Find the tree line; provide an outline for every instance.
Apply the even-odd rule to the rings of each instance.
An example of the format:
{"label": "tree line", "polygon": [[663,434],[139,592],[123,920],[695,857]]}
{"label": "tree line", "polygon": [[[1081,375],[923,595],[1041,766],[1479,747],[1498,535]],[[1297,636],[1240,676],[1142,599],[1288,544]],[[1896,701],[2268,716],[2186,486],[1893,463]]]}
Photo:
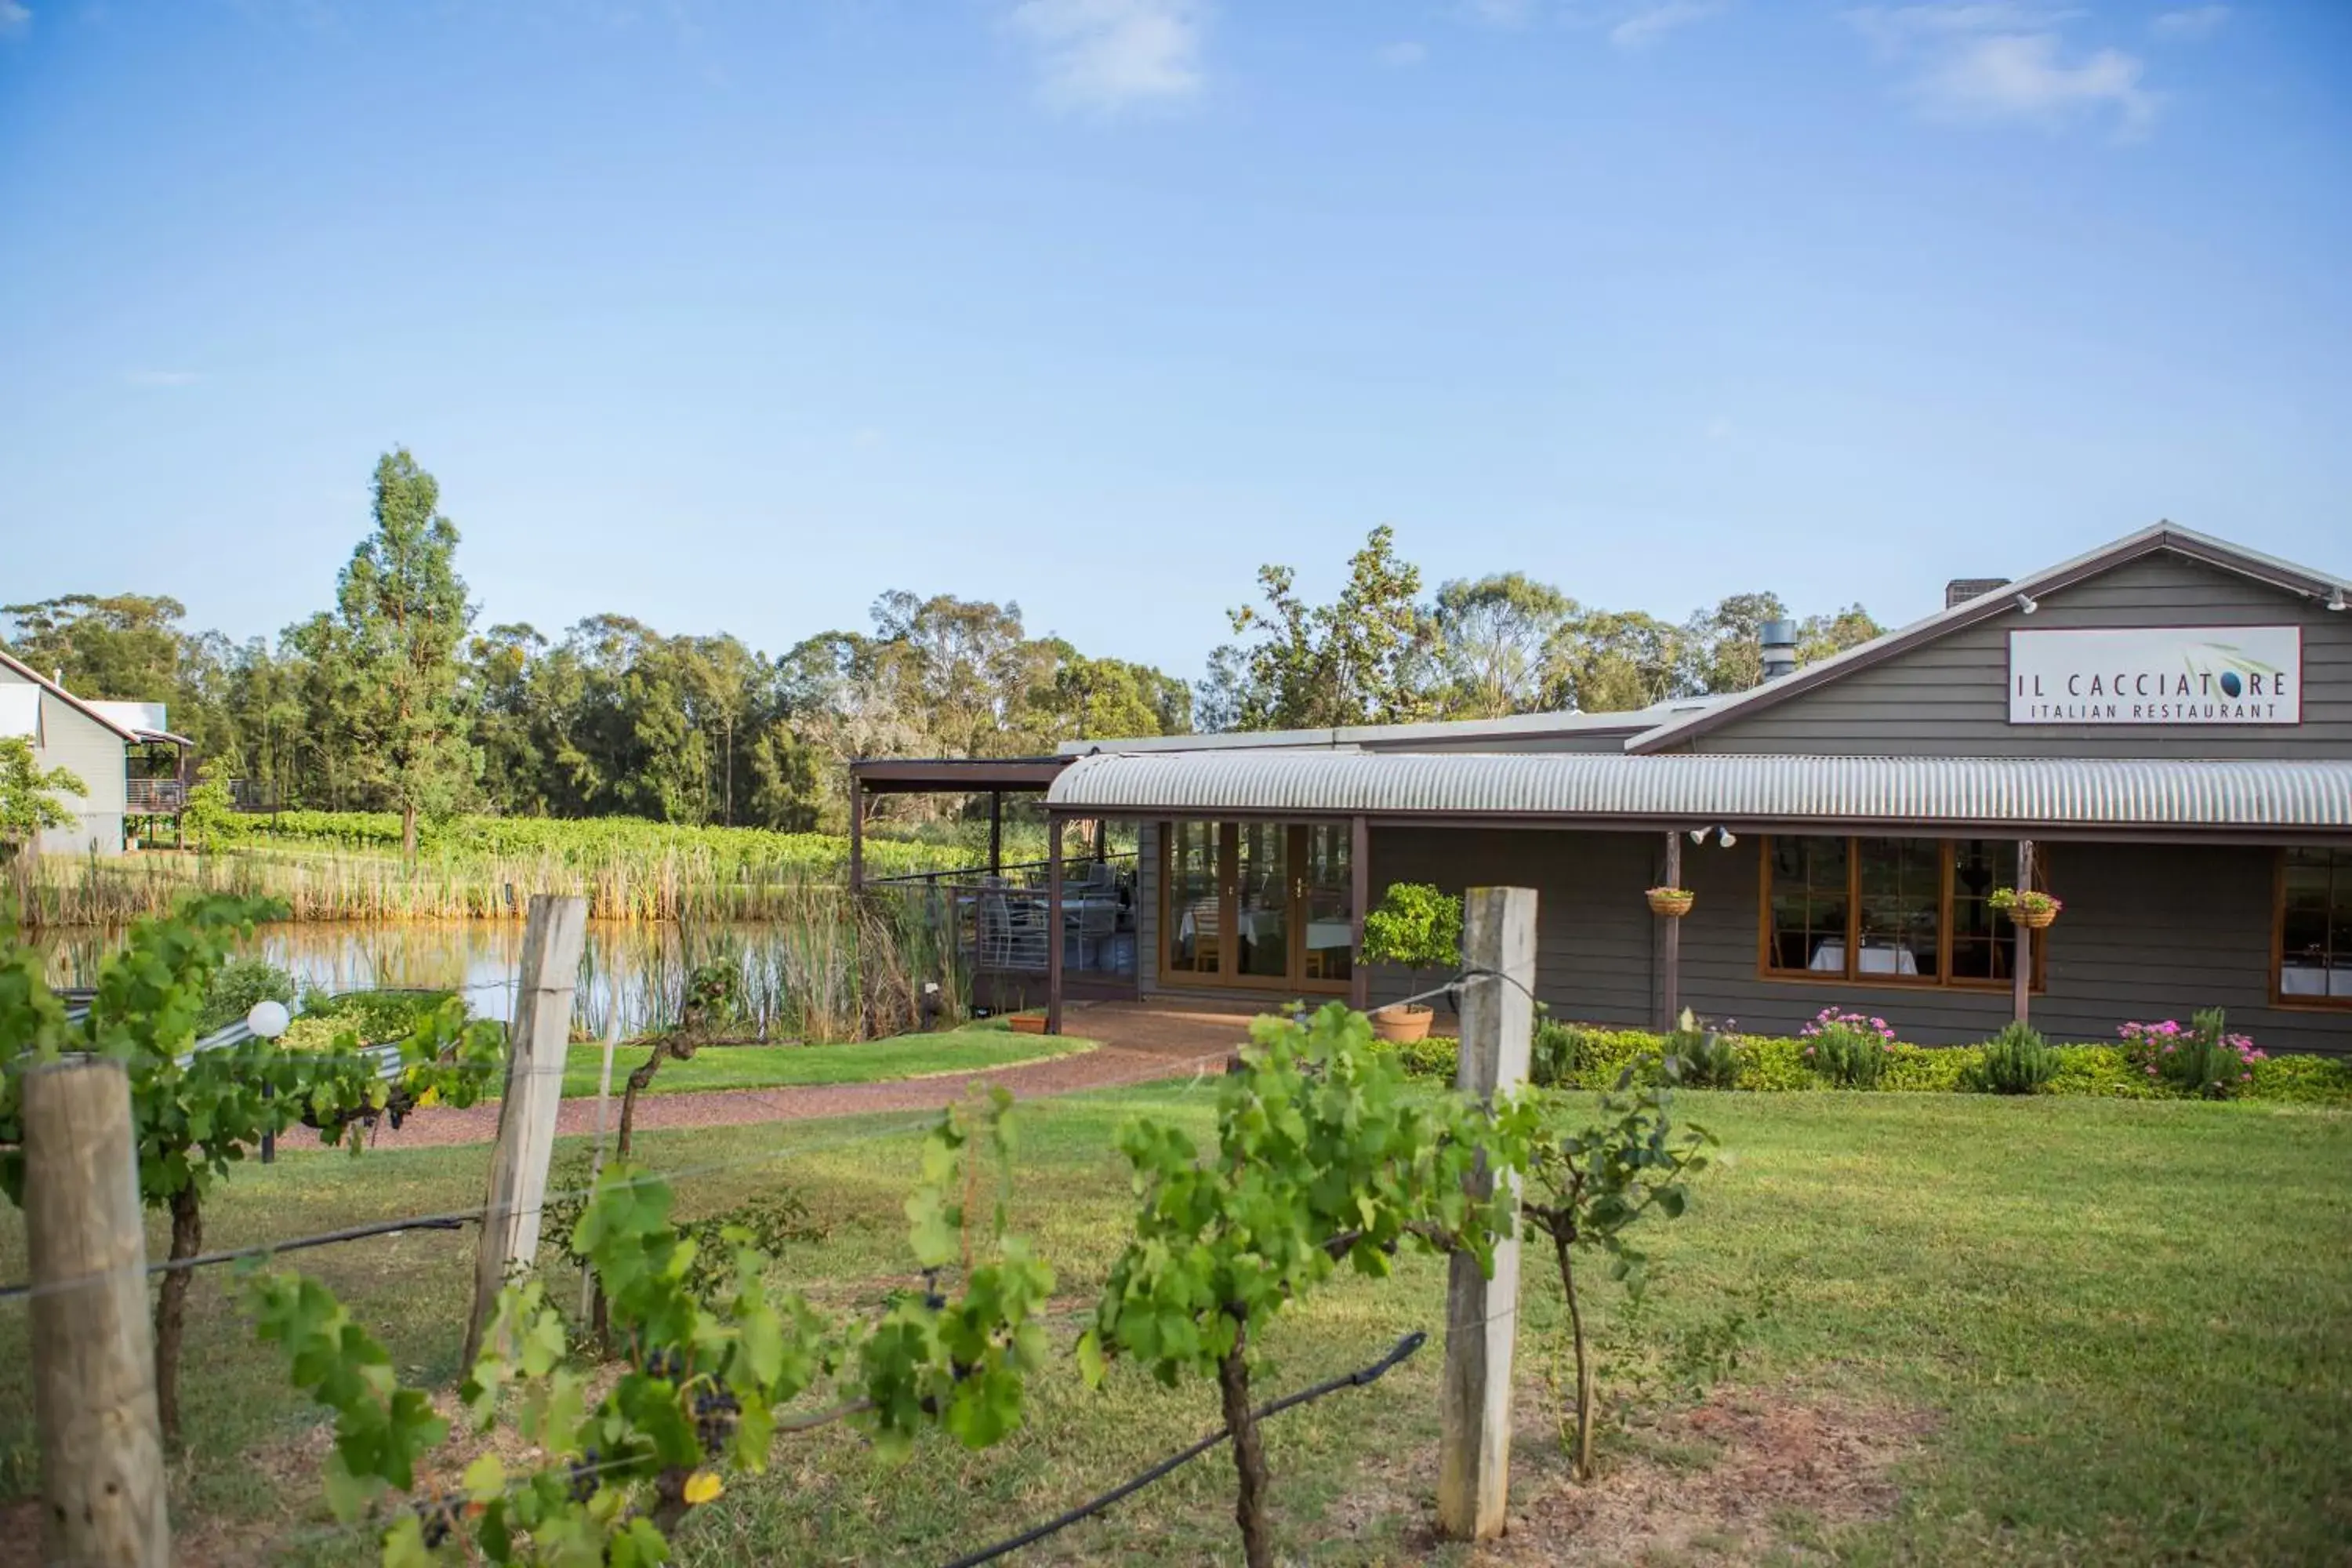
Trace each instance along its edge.
{"label": "tree line", "polygon": [[[1419,570],[1397,557],[1391,530],[1374,529],[1331,604],[1307,604],[1287,566],[1261,568],[1262,603],[1232,612],[1233,640],[1214,649],[1198,683],[1027,632],[1019,605],[890,591],[873,603],[870,630],[823,630],[772,656],[728,633],[670,635],[623,614],[592,615],[553,637],[522,622],[482,626],[455,563],[460,534],[440,510],[438,484],[404,449],[382,458],[373,479],[372,527],[337,578],[333,603],[269,639],[187,628],[184,605],[166,595],[79,594],[0,608],[10,651],[81,695],[166,702],[173,729],[194,740],[212,775],[247,781],[252,800],[403,812],[412,842],[416,817],[468,809],[565,817],[615,815],[799,830],[841,826],[845,763],[857,755],[1009,756],[1048,752],[1064,741],[1218,730],[1328,726],[1559,710],[1612,710],[1753,685],[1761,674],[1757,627],[1787,611],[1771,593],[1735,595],[1675,624],[1643,613],[1593,609],[1521,573],[1447,581],[1425,599]],[[1803,620],[1800,658],[1819,658],[1878,633],[1858,605]]]}

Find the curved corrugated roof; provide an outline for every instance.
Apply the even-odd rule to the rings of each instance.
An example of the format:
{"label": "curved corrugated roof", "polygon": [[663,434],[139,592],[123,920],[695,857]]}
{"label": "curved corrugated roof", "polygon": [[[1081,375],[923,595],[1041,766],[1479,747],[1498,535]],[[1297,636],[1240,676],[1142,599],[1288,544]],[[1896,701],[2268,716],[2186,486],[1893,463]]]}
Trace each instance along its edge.
{"label": "curved corrugated roof", "polygon": [[2352,762],[1936,758],[1759,755],[1454,754],[1236,752],[1180,754],[1106,754],[1080,759],[1062,773],[1047,795],[1050,806],[1073,810],[1704,819],[1709,822],[1800,820],[2202,828],[2246,827],[2352,830]]}

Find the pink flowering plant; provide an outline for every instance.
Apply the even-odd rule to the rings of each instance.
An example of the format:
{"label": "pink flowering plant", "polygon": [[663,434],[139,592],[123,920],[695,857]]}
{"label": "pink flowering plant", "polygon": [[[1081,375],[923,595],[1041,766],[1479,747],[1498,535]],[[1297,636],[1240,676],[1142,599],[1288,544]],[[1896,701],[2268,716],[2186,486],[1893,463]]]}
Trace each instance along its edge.
{"label": "pink flowering plant", "polygon": [[1833,1005],[1825,1007],[1801,1029],[1803,1057],[1817,1077],[1832,1087],[1859,1089],[1875,1089],[1883,1077],[1896,1036],[1884,1017],[1841,1011]]}
{"label": "pink flowering plant", "polygon": [[2254,1064],[2268,1058],[2247,1036],[2228,1031],[2222,1009],[2208,1009],[2196,1014],[2187,1026],[2175,1020],[2125,1023],[2120,1029],[2127,1061],[2145,1077],[2177,1092],[2196,1098],[2228,1099],[2252,1082]]}

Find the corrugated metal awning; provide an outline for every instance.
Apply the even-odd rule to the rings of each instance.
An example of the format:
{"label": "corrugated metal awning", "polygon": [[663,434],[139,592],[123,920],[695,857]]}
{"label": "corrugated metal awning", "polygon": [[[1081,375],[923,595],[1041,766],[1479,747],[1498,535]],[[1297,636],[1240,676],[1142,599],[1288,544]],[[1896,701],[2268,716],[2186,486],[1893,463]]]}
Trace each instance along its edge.
{"label": "corrugated metal awning", "polygon": [[2352,761],[2228,761],[1477,753],[1433,754],[1238,752],[1088,756],[1075,763],[1052,785],[1049,806],[1072,813],[1214,813],[1728,823],[1815,822],[1836,824],[2352,831]]}

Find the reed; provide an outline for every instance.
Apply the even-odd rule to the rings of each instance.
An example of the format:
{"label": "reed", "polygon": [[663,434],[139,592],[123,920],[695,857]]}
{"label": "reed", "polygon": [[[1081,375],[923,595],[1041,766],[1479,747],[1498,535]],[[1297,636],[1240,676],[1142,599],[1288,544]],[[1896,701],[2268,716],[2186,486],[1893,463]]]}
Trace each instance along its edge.
{"label": "reed", "polygon": [[[846,863],[843,841],[815,835],[764,835],[739,829],[660,829],[657,824],[633,824],[654,831],[548,836],[534,846],[526,836],[429,844],[413,863],[359,839],[338,847],[312,839],[248,840],[206,854],[150,851],[119,857],[16,857],[5,875],[27,924],[44,926],[113,925],[166,912],[189,891],[220,891],[277,899],[297,921],[519,919],[531,892],[584,895],[593,919],[630,921],[681,921],[773,919],[794,909],[812,887],[839,889]],[[877,877],[949,868],[960,856],[955,847],[878,842],[868,847],[867,866]]]}

